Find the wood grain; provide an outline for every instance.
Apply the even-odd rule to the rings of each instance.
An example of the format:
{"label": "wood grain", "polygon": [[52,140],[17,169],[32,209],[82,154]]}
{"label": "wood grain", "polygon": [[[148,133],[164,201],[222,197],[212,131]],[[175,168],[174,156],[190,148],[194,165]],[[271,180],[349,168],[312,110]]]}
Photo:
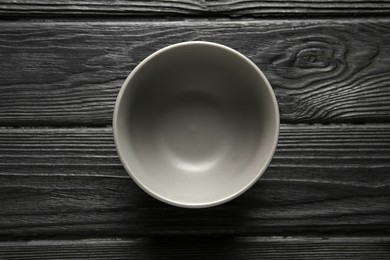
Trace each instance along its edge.
{"label": "wood grain", "polygon": [[34,125],[38,126],[53,125],[65,126],[86,125],[110,125],[116,96],[122,83],[129,73],[140,61],[153,52],[167,45],[188,40],[203,40],[221,43],[236,49],[249,57],[264,71],[274,88],[279,102],[282,122],[294,123],[307,122],[390,122],[390,60],[388,54],[390,50],[390,20],[363,20],[345,21],[325,20],[299,21],[274,20],[226,22],[208,21],[156,22],[57,22],[50,23],[30,22],[4,22],[0,24],[0,59],[2,63],[0,74],[0,125],[7,126]]}
{"label": "wood grain", "polygon": [[249,16],[253,17],[272,16],[298,16],[321,15],[333,16],[342,15],[385,15],[390,13],[390,1],[386,0],[375,1],[363,0],[340,0],[336,1],[328,0],[312,0],[308,1],[300,0],[289,0],[285,1],[279,0],[258,1],[252,0],[240,0],[236,1],[228,0],[219,1],[211,0],[198,0],[192,1],[188,0],[148,1],[129,1],[123,0],[114,2],[106,0],[89,0],[85,1],[79,0],[70,1],[62,0],[55,0],[51,1],[45,0],[34,1],[30,0],[3,0],[0,4],[0,16],[6,17],[19,16],[17,17],[46,16],[78,16],[82,17],[89,16],[100,16],[104,15],[115,16],[147,17],[154,16],[190,16],[197,17],[201,16],[206,17],[238,17]]}
{"label": "wood grain", "polygon": [[46,239],[64,237],[95,237],[197,235],[250,235],[322,232],[372,232],[388,234],[390,229],[390,125],[283,125],[277,150],[270,166],[257,184],[242,196],[222,206],[200,210],[181,209],[166,205],[150,197],[140,190],[126,174],[117,158],[110,128],[30,129],[4,128],[0,130],[0,239],[40,237]]}
{"label": "wood grain", "polygon": [[215,259],[304,259],[312,260],[319,259],[351,259],[355,260],[384,259],[390,259],[390,237],[324,237],[320,238],[306,237],[279,237],[258,237],[196,238],[145,238],[121,240],[76,240],[72,241],[64,240],[24,242],[10,242],[0,243],[0,258],[25,260],[34,259],[161,259],[207,259],[211,257]]}

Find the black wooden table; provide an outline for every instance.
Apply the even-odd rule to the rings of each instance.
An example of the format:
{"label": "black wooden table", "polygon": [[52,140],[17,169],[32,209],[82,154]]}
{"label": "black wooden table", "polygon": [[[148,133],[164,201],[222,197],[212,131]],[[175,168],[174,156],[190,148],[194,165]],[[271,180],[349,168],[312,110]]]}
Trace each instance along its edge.
{"label": "black wooden table", "polygon": [[[65,259],[70,258],[163,259],[217,258],[257,259],[261,258],[332,259],[390,259],[390,1],[348,0],[285,0],[252,1],[172,0],[165,1],[53,0],[0,0],[0,259]],[[270,166],[257,184],[242,196],[222,206],[199,210],[182,209],[166,205],[148,196],[136,186],[123,169],[115,150],[111,126],[113,107],[121,84],[137,63],[153,52],[167,45],[188,40],[205,40],[227,45],[245,54],[263,70],[274,88],[281,112],[281,132],[277,150]]]}

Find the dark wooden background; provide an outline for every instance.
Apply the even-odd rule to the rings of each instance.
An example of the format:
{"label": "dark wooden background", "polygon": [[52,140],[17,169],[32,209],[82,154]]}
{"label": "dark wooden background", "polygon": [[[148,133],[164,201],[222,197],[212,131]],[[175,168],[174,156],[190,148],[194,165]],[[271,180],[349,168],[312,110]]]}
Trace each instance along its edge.
{"label": "dark wooden background", "polygon": [[[74,258],[121,259],[183,259],[212,257],[216,259],[390,259],[390,1],[350,0],[271,0],[263,1],[241,0],[168,0],[164,1],[94,0],[0,0],[0,259],[70,259]],[[121,84],[138,62],[155,51],[170,44],[189,40],[205,40],[225,44],[245,54],[263,70],[273,86],[279,103],[282,123],[278,147],[271,165],[257,184],[242,196],[222,206],[199,210],[182,209],[166,205],[149,197],[135,185],[122,168],[114,147],[111,124],[114,103]]]}

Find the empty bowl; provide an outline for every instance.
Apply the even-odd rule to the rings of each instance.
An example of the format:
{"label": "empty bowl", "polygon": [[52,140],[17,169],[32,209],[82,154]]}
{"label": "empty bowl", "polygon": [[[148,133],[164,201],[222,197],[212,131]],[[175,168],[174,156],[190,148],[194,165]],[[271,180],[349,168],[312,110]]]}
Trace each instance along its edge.
{"label": "empty bowl", "polygon": [[216,43],[195,41],[175,44],[162,49],[149,56],[134,69],[121,87],[115,106],[113,120],[113,132],[118,155],[127,172],[140,187],[155,198],[172,205],[183,207],[197,208],[214,206],[228,201],[240,195],[258,180],[271,160],[276,147],[279,130],[279,114],[276,98],[270,85],[263,73],[247,58],[235,50]]}

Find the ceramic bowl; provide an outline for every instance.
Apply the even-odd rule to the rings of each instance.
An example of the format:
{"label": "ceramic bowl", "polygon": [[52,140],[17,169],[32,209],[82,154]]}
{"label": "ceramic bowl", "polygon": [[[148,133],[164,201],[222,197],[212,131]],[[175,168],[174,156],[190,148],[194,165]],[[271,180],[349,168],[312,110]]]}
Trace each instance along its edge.
{"label": "ceramic bowl", "polygon": [[182,207],[197,208],[214,206],[228,201],[240,195],[256,182],[263,173],[271,160],[277,144],[279,129],[279,113],[276,99],[271,86],[266,78],[256,65],[243,55],[233,49],[216,43],[195,41],[175,44],[162,49],[149,56],[134,69],[121,87],[115,106],[113,120],[113,132],[118,155],[127,172],[140,187],[152,196],[166,203]]}

